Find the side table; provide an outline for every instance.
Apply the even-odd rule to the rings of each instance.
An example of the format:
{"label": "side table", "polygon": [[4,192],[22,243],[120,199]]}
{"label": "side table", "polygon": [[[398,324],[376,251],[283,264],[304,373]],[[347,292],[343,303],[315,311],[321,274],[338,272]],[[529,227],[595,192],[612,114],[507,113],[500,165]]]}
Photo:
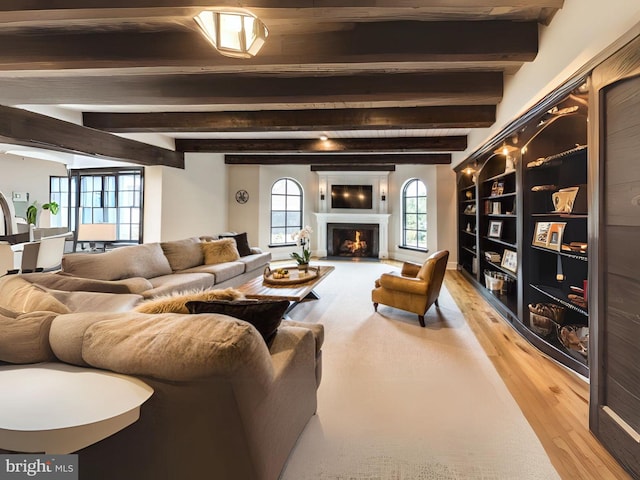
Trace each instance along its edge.
{"label": "side table", "polygon": [[0,449],[28,453],[66,454],[74,452],[99,441],[123,429],[138,420],[141,406],[153,393],[153,389],[138,379],[102,370],[52,362],[26,365],[0,365]]}

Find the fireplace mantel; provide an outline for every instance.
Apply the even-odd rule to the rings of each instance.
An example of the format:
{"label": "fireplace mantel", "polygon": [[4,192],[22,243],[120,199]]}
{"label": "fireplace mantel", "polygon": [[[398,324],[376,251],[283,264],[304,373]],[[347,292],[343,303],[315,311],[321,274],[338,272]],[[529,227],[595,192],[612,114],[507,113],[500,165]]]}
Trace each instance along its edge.
{"label": "fireplace mantel", "polygon": [[388,226],[390,214],[364,213],[321,213],[317,212],[314,214],[316,218],[316,230],[318,242],[316,252],[317,257],[325,257],[327,254],[327,223],[334,223],[357,224],[361,223],[379,224],[379,258],[384,259],[388,258]]}

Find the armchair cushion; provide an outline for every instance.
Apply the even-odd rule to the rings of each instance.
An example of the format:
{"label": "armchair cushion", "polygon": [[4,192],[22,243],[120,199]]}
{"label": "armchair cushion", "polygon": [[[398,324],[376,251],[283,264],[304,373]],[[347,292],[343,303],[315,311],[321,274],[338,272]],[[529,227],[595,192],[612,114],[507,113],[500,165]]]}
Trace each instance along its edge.
{"label": "armchair cushion", "polygon": [[395,290],[418,295],[426,295],[429,282],[419,278],[405,277],[390,273],[385,273],[380,277],[379,282],[380,286],[391,290]]}

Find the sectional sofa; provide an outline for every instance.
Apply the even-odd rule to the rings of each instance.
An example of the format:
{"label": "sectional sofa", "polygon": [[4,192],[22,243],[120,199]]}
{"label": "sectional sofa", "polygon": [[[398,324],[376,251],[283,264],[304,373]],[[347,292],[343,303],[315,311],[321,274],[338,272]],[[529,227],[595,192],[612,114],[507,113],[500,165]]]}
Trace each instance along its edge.
{"label": "sectional sofa", "polygon": [[224,287],[262,271],[261,265],[269,255],[254,251],[245,261],[234,259],[231,265],[196,263],[195,246],[201,241],[192,238],[168,245],[154,244],[125,247],[101,254],[74,254],[65,258],[63,274],[8,275],[0,279],[0,361],[4,365],[58,361],[93,369],[111,371],[139,378],[154,389],[152,397],[142,405],[140,419],[129,427],[79,452],[80,479],[137,479],[214,478],[245,480],[277,480],[299,435],[316,410],[316,391],[320,383],[323,325],[283,321],[269,345],[250,323],[222,314],[141,313],[134,310],[146,299],[194,288]]}
{"label": "sectional sofa", "polygon": [[62,262],[62,273],[66,276],[70,276],[110,282],[118,282],[128,288],[129,292],[140,294],[147,298],[169,294],[178,290],[236,287],[263,273],[265,267],[271,259],[271,254],[255,247],[239,250],[233,238],[215,239],[211,237],[194,237],[181,240],[158,243],[151,243],[119,248],[100,254],[77,253],[65,255]]}

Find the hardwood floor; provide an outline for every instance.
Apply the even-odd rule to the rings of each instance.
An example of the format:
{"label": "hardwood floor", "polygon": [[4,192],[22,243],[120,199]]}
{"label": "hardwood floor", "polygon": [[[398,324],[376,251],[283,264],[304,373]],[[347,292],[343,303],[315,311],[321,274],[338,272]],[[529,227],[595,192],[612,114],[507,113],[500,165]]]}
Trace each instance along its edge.
{"label": "hardwood floor", "polygon": [[585,380],[544,355],[523,338],[497,313],[459,272],[448,269],[445,279],[445,285],[463,313],[468,323],[501,377],[539,438],[549,457],[562,479],[601,480],[631,478],[588,430],[589,385]]}

